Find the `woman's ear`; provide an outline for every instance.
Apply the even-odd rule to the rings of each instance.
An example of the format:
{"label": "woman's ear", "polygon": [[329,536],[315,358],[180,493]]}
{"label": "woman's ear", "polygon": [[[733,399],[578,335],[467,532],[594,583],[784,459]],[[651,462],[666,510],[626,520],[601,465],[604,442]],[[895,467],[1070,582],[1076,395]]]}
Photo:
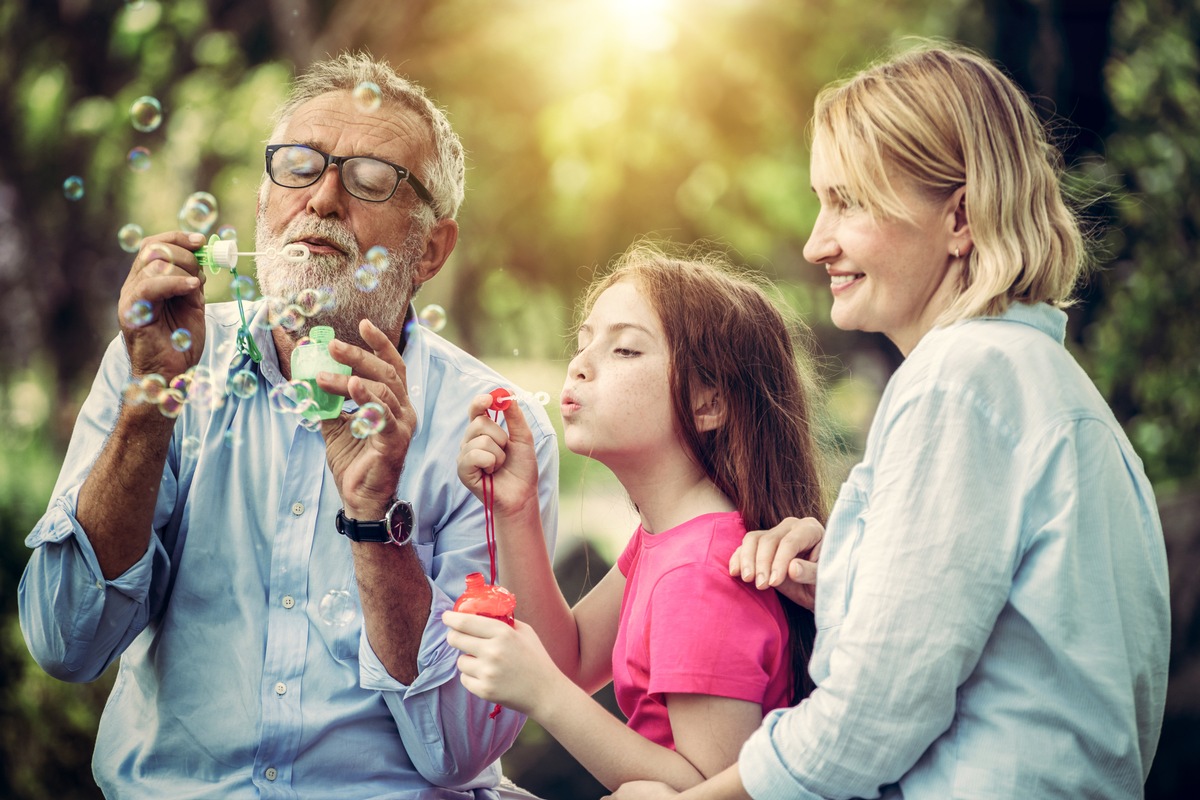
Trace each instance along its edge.
{"label": "woman's ear", "polygon": [[947,222],[949,237],[949,253],[956,258],[966,256],[974,246],[967,214],[966,201],[966,185],[957,188],[952,194],[947,203]]}
{"label": "woman's ear", "polygon": [[693,398],[693,416],[697,431],[702,433],[718,429],[724,424],[725,412],[725,405],[721,402],[721,398],[716,389],[706,388],[694,393]]}

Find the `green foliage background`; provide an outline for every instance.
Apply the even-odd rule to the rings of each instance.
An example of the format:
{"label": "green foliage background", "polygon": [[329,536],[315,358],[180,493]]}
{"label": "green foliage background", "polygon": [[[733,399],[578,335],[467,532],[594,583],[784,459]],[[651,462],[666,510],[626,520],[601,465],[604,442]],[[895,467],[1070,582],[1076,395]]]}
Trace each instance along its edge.
{"label": "green foliage background", "polygon": [[[528,388],[556,392],[576,297],[594,270],[644,234],[684,242],[706,238],[776,280],[785,299],[811,326],[828,390],[829,424],[845,459],[852,460],[896,354],[882,339],[831,329],[824,276],[799,255],[817,210],[808,187],[805,125],[818,87],[859,67],[906,35],[939,35],[971,44],[998,58],[1033,95],[1061,133],[1076,184],[1101,197],[1088,211],[1100,232],[1100,265],[1072,316],[1071,346],[1126,425],[1163,500],[1177,606],[1168,723],[1147,794],[1161,798],[1192,795],[1198,772],[1186,755],[1200,745],[1200,596],[1191,588],[1200,526],[1200,400],[1198,236],[1200,221],[1200,8],[1166,0],[641,0],[416,0],[386,4],[365,0],[167,0],[0,1],[0,476],[0,797],[69,799],[97,797],[88,766],[94,730],[108,685],[69,686],[47,679],[29,661],[15,621],[16,585],[28,554],[21,541],[45,508],[73,420],[104,346],[115,332],[114,305],[131,257],[117,247],[117,228],[134,221],[149,233],[177,227],[176,210],[193,190],[211,191],[220,201],[221,218],[250,244],[263,138],[293,71],[328,53],[364,46],[424,85],[449,112],[470,153],[461,242],[445,271],[419,298],[449,309],[447,336],[467,349],[525,375]],[[530,725],[511,761],[517,779],[550,797],[585,797],[596,793]],[[166,122],[154,133],[137,133],[128,122],[129,104],[147,93],[162,100]],[[581,493],[603,485],[576,460],[564,455],[563,491]],[[127,168],[126,153],[137,144],[152,150],[152,167],[141,174]],[[84,199],[69,203],[60,188],[68,174],[85,179]],[[208,281],[209,299],[228,298],[227,275]]]}

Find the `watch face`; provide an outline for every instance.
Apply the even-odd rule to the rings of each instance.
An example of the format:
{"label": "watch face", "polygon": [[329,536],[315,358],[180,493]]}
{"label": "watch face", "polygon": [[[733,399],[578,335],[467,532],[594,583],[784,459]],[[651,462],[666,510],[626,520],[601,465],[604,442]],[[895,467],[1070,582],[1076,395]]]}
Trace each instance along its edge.
{"label": "watch face", "polygon": [[398,545],[406,545],[411,538],[414,524],[414,516],[411,504],[403,501],[396,501],[389,510],[386,517],[391,541]]}

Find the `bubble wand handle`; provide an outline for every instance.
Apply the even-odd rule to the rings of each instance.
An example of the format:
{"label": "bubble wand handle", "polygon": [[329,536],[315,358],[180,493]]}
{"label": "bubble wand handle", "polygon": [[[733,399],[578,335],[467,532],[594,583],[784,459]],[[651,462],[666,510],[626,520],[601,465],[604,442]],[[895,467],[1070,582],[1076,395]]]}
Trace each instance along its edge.
{"label": "bubble wand handle", "polygon": [[[237,241],[222,239],[214,233],[206,245],[196,252],[197,263],[203,268],[207,268],[215,275],[221,268],[236,271],[238,256],[276,255],[276,251],[237,251]],[[307,260],[312,255],[307,245],[298,242],[286,245],[279,253],[289,263],[300,263]]]}

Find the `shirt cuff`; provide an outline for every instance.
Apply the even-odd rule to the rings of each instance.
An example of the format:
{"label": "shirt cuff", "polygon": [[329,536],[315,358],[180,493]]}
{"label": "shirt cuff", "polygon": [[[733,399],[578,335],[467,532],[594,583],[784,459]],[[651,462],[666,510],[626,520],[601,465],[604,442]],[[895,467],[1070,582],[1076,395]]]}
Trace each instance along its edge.
{"label": "shirt cuff", "polygon": [[49,544],[62,545],[73,537],[88,570],[99,585],[103,584],[118,591],[137,603],[146,602],[151,582],[155,548],[155,539],[152,535],[145,552],[141,558],[120,575],[111,580],[105,580],[96,555],[87,535],[75,516],[72,508],[75,492],[57,498],[51,508],[25,540],[25,545],[31,549]]}
{"label": "shirt cuff", "polygon": [[372,648],[366,635],[361,636],[359,653],[360,683],[362,688],[375,691],[398,692],[406,697],[439,687],[457,675],[457,661],[458,651],[447,644],[445,640],[446,629],[441,620],[442,613],[452,608],[454,602],[427,577],[432,591],[431,609],[424,628],[418,656],[418,675],[411,685],[402,683],[390,675]]}
{"label": "shirt cuff", "polygon": [[797,776],[784,764],[773,736],[776,727],[782,716],[794,709],[776,709],[765,716],[761,727],[743,744],[738,761],[739,773],[743,786],[754,800],[821,800],[821,796],[802,787]]}

